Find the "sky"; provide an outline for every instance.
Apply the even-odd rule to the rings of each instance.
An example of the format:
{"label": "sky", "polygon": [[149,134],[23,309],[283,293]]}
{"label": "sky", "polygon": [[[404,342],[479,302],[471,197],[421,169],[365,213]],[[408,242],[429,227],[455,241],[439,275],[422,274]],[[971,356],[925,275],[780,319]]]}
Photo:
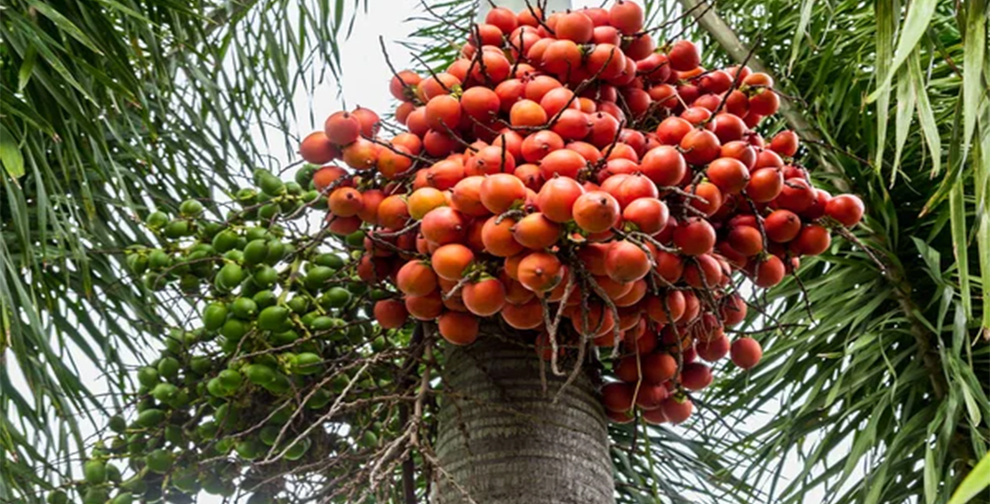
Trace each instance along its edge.
{"label": "sky", "polygon": [[[302,91],[292,98],[300,120],[292,133],[301,137],[322,126],[323,118],[342,108],[345,102],[349,109],[358,105],[372,109],[382,115],[395,103],[387,89],[391,74],[385,62],[379,46],[379,36],[384,37],[390,57],[397,69],[412,67],[412,60],[407,49],[395,42],[415,29],[416,23],[407,20],[421,14],[422,10],[418,0],[373,0],[367,2],[368,13],[358,13],[350,38],[340,42],[342,79],[337,83],[328,72],[326,81],[319,84],[312,96]],[[97,393],[106,391],[107,387],[101,378],[101,370],[91,365],[84,357],[77,361],[87,382],[93,384]],[[273,155],[283,167],[297,160],[297,156],[285,150],[280,142],[272,142]],[[741,428],[754,429],[773,417],[773,410],[752,416]],[[595,0],[573,0],[570,7],[598,6],[602,2]],[[267,134],[273,139],[284,133],[267,126],[256,125],[251,128],[260,134],[260,128],[268,128]],[[800,464],[788,464],[783,475],[785,479],[796,474]],[[827,498],[824,494],[807,494],[806,502],[826,502]],[[212,504],[221,500],[205,494],[199,501]],[[514,0],[521,7],[526,4],[521,0]],[[343,2],[350,6],[353,2]],[[563,3],[567,0],[555,0]]]}

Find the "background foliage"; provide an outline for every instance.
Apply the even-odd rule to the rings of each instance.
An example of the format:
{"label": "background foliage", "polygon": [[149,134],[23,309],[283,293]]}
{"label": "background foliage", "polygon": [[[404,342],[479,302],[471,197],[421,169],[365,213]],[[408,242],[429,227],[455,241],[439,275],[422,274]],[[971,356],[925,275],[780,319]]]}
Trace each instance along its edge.
{"label": "background foliage", "polygon": [[109,390],[127,390],[122,353],[140,354],[149,335],[157,342],[163,334],[160,308],[143,299],[120,269],[123,247],[143,238],[136,219],[150,208],[171,208],[188,195],[207,197],[225,191],[257,165],[272,168],[271,148],[296,143],[289,135],[269,139],[250,130],[249,125],[270,120],[283,132],[296,117],[291,98],[297,90],[311,90],[328,72],[339,72],[336,40],[348,32],[351,16],[344,13],[362,8],[361,0],[302,3],[280,0],[209,1],[189,3],[150,0],[1,0],[0,55],[0,165],[0,268],[0,356],[15,361],[29,389],[14,388],[11,365],[0,365],[0,481],[0,501],[38,492],[51,474],[72,469],[68,463],[82,445],[79,414],[102,414],[106,405],[79,376],[78,358],[106,371]]}
{"label": "background foliage", "polygon": [[[789,98],[785,119],[805,137],[807,165],[821,183],[865,197],[867,220],[855,234],[863,247],[837,240],[831,253],[802,267],[802,283],[787,281],[766,301],[767,315],[750,321],[768,351],[759,371],[720,384],[706,400],[706,419],[685,430],[613,431],[619,491],[626,502],[652,502],[658,494],[677,500],[803,502],[811,491],[829,496],[829,502],[946,502],[957,483],[987,451],[990,360],[990,220],[985,207],[990,165],[990,53],[987,49],[987,1],[899,1],[723,0],[690,11],[720,17],[739,35],[743,52],[725,46],[726,33],[690,27],[705,43],[708,63],[742,58],[754,47],[752,64],[764,63]],[[275,115],[283,131],[296,114],[289,99],[297,89],[311,89],[326,70],[339,71],[336,39],[344,34],[357,1],[202,3],[189,7],[166,2],[2,0],[0,175],[2,356],[16,360],[31,389],[13,389],[9,366],[0,367],[1,500],[34,494],[52,471],[68,468],[42,461],[68,461],[82,443],[74,415],[104,405],[81,381],[72,359],[83,357],[106,366],[113,390],[127,388],[119,348],[140,353],[144,335],[160,335],[159,316],[120,276],[115,252],[141,235],[131,217],[151,206],[168,206],[189,194],[209,196],[211,186],[222,191],[256,165],[272,165],[264,153],[273,145],[294,139],[253,137],[243,125]],[[458,24],[470,17],[470,1],[430,4],[454,23],[435,23],[415,33],[411,45],[433,67],[453,56]],[[742,417],[765,411],[770,419],[758,431],[742,432]],[[646,1],[657,19],[673,19],[675,6]],[[781,479],[784,463],[804,467],[800,480]],[[659,38],[679,35],[676,25]],[[699,2],[681,0],[684,10]]]}
{"label": "background foliage", "polygon": [[[837,191],[862,195],[868,207],[866,221],[855,233],[876,260],[860,246],[837,240],[830,254],[802,267],[803,287],[794,280],[776,290],[769,314],[754,324],[789,328],[765,332],[762,341],[770,348],[758,372],[722,383],[717,402],[729,425],[756,410],[779,410],[763,428],[745,434],[737,448],[745,462],[744,481],[757,481],[766,501],[805,503],[809,492],[819,491],[833,502],[946,502],[957,484],[987,452],[990,361],[990,263],[990,216],[986,214],[987,170],[990,165],[990,113],[986,2],[875,2],[871,8],[855,1],[743,1],[718,1],[717,10],[777,78],[791,98],[785,117],[806,141],[811,174]],[[784,463],[803,467],[800,479],[780,479]],[[813,319],[801,307],[809,305]]]}

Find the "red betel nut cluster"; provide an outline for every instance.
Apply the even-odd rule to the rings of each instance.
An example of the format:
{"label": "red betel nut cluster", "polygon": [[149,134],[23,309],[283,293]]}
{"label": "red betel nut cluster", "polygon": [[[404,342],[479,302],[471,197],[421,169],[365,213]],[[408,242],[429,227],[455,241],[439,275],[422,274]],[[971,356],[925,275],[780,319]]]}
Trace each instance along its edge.
{"label": "red betel nut cluster", "polygon": [[737,289],[744,277],[761,289],[772,287],[799,266],[799,257],[820,254],[830,247],[830,227],[857,225],[865,208],[854,195],[833,196],[813,186],[805,169],[795,161],[800,142],[794,131],[779,131],[768,142],[754,129],[780,106],[771,76],[744,68],[704,69],[695,44],[682,39],[658,48],[636,3],[621,0],[609,9],[592,8],[544,16],[537,8],[518,12],[496,7],[472,31],[458,58],[441,73],[397,72],[389,88],[399,102],[394,118],[408,129],[387,140],[379,135],[380,116],[367,109],[333,113],[323,129],[304,138],[299,150],[306,161],[321,165],[341,159],[349,169],[327,164],[315,174],[315,186],[329,195],[329,230],[340,235],[366,229],[365,250],[357,271],[363,281],[393,285],[403,296],[376,302],[373,313],[383,328],[401,328],[409,317],[437,322],[439,333],[452,344],[465,345],[477,339],[480,317],[499,317],[515,329],[536,331],[537,354],[550,361],[589,341],[600,347],[619,346],[611,370],[616,380],[603,386],[603,402],[613,420],[625,423],[637,406],[648,423],[683,422],[693,411],[686,392],[704,389],[713,379],[709,364],[728,355],[742,369],[754,367],[763,353],[758,342],[746,336],[731,342],[724,329],[744,320],[748,305]]}

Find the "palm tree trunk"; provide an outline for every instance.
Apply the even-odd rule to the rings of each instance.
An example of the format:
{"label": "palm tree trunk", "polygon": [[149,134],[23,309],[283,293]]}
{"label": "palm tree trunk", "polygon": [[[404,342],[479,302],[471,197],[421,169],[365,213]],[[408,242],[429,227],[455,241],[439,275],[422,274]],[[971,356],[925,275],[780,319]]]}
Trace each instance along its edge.
{"label": "palm tree trunk", "polygon": [[494,324],[483,327],[478,340],[470,346],[448,348],[444,370],[444,393],[440,407],[436,449],[441,469],[433,501],[438,504],[466,503],[489,504],[547,504],[551,503],[614,504],[614,485],[607,433],[607,421],[589,372],[584,371],[555,398],[566,378],[555,376],[546,365],[547,393],[542,386],[540,362],[531,346],[525,347],[520,333],[505,334]]}

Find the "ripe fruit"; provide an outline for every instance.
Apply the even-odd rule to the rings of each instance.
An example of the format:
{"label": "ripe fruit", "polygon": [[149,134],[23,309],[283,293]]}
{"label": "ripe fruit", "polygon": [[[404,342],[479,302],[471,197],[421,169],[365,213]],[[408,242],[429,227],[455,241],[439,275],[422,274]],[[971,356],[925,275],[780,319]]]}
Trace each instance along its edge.
{"label": "ripe fruit", "polygon": [[331,143],[342,146],[350,144],[358,139],[361,133],[361,124],[357,117],[345,111],[341,111],[333,114],[326,119],[324,126],[324,134]]}
{"label": "ripe fruit", "polygon": [[510,124],[514,127],[524,127],[529,126],[534,127],[543,125],[547,122],[548,118],[546,111],[535,101],[523,99],[514,103],[511,108],[509,119]]}
{"label": "ripe fruit", "polygon": [[544,184],[537,196],[536,203],[544,216],[553,222],[564,223],[571,220],[574,202],[585,192],[582,186],[575,179],[564,177],[553,177]]}
{"label": "ripe fruit", "polygon": [[432,320],[438,317],[442,313],[443,305],[441,295],[439,291],[435,291],[425,296],[406,296],[404,302],[409,315],[419,320]]}
{"label": "ripe fruit", "polygon": [[512,228],[512,236],[517,242],[525,247],[536,250],[547,248],[557,242],[561,231],[560,225],[546,218],[542,213],[537,212],[528,215],[519,220]]}
{"label": "ripe fruit", "polygon": [[746,193],[754,202],[761,203],[765,203],[771,201],[778,196],[783,188],[784,182],[782,174],[776,168],[760,168],[751,173],[750,180],[745,189]]}
{"label": "ripe fruit", "polygon": [[453,311],[448,311],[438,317],[437,322],[439,333],[449,343],[460,346],[471,344],[475,341],[479,333],[480,323],[479,319],[474,315],[469,313]]}
{"label": "ripe fruit", "polygon": [[410,70],[403,70],[394,75],[390,81],[389,88],[392,95],[398,100],[409,100],[413,91],[422,80],[420,76]]}
{"label": "ripe fruit", "polygon": [[460,213],[452,208],[443,206],[434,209],[430,211],[423,217],[420,230],[426,239],[439,245],[457,242],[461,240],[465,235],[467,223]]}
{"label": "ripe fruit", "polygon": [[745,256],[752,256],[757,254],[763,250],[762,236],[759,230],[751,226],[735,226],[730,231],[727,238],[729,244],[732,248]]}
{"label": "ripe fruit", "polygon": [[399,269],[396,278],[396,284],[400,291],[409,296],[424,296],[434,291],[437,287],[437,276],[433,269],[426,263],[419,261],[409,261]]}
{"label": "ripe fruit", "polygon": [[425,113],[425,118],[427,123],[432,129],[440,131],[452,130],[457,127],[461,120],[462,111],[460,101],[452,96],[448,95],[439,95],[429,100],[426,106]]}
{"label": "ripe fruit", "polygon": [[539,300],[535,299],[521,305],[506,303],[500,312],[503,319],[511,326],[517,329],[521,329],[526,330],[538,328],[543,324],[543,307]]}
{"label": "ripe fruit", "polygon": [[505,304],[505,287],[498,279],[489,277],[480,281],[466,284],[462,290],[462,298],[465,305],[473,314],[480,316],[490,316],[499,312]]}
{"label": "ripe fruit", "polygon": [[575,202],[572,210],[574,220],[580,228],[590,233],[600,233],[608,230],[617,224],[620,218],[620,207],[616,199],[608,193],[600,191],[591,191],[580,196]]}
{"label": "ripe fruit", "polygon": [[526,199],[526,187],[518,177],[505,173],[498,173],[484,178],[480,186],[480,201],[488,211],[497,215],[509,210],[513,205]]}
{"label": "ripe fruit", "polygon": [[453,188],[451,194],[451,207],[464,215],[476,217],[486,216],[490,213],[481,200],[481,187],[486,178],[481,176],[469,176],[458,182]]}
{"label": "ripe fruit", "polygon": [[673,70],[680,71],[689,71],[698,67],[700,63],[700,53],[696,45],[690,41],[680,40],[672,44],[667,54],[668,59]]}
{"label": "ripe fruit", "polygon": [[622,412],[630,410],[633,405],[633,398],[634,388],[630,384],[621,382],[612,382],[602,386],[602,400],[606,409],[613,412]]}
{"label": "ripe fruit", "polygon": [[774,242],[781,243],[785,243],[790,241],[795,238],[801,229],[801,220],[796,214],[788,210],[781,209],[774,211],[764,219],[764,229],[768,239]]}
{"label": "ripe fruit", "polygon": [[330,195],[328,201],[329,208],[332,213],[341,217],[350,217],[355,215],[363,209],[363,195],[357,190],[350,187],[342,187],[333,191]]}
{"label": "ripe fruit", "polygon": [[501,220],[499,223],[499,217],[491,217],[483,225],[481,231],[481,238],[486,252],[498,257],[508,257],[513,256],[524,250],[524,246],[515,240],[512,230],[516,223],[513,219],[507,218]]}
{"label": "ripe fruit", "polygon": [[780,193],[774,200],[778,206],[798,213],[802,212],[812,206],[817,196],[814,190],[807,181],[802,178],[790,178],[785,181]]}
{"label": "ripe fruit", "polygon": [[715,362],[721,359],[730,352],[730,343],[726,335],[721,336],[707,341],[697,341],[695,348],[699,356],[706,361],[711,362]]}
{"label": "ripe fruit", "polygon": [[664,228],[669,218],[669,211],[665,203],[657,198],[646,197],[637,199],[628,204],[623,211],[622,216],[622,220],[629,224],[635,225],[638,231],[651,235],[658,233]]}
{"label": "ripe fruit", "polygon": [[608,15],[609,24],[625,34],[630,35],[641,31],[645,22],[643,9],[637,4],[631,1],[625,0],[618,0],[610,9]]}
{"label": "ripe fruit", "polygon": [[762,357],[763,352],[761,346],[755,339],[748,337],[744,337],[738,339],[731,344],[730,356],[733,363],[740,368],[748,370],[752,368],[759,362]]}
{"label": "ripe fruit", "polygon": [[681,140],[679,145],[683,153],[683,157],[688,163],[696,165],[704,165],[714,160],[720,155],[721,149],[721,145],[714,133],[705,129],[691,129]]}
{"label": "ripe fruit", "polygon": [[711,162],[706,170],[706,174],[713,184],[715,184],[724,194],[738,194],[745,188],[750,178],[749,170],[743,162],[737,159],[729,157],[721,157]]}
{"label": "ripe fruit", "polygon": [[409,196],[408,203],[408,212],[413,219],[420,220],[424,218],[427,213],[434,209],[447,204],[446,198],[442,192],[434,188],[428,187],[418,189]]}
{"label": "ripe fruit", "polygon": [[644,380],[650,383],[657,384],[661,384],[674,377],[677,371],[677,361],[673,356],[667,353],[654,353],[642,357],[642,368]]}
{"label": "ripe fruit", "polygon": [[779,284],[785,273],[784,264],[776,255],[768,255],[761,261],[756,261],[753,268],[753,281],[758,287],[769,288]]}
{"label": "ripe fruit", "polygon": [[694,391],[701,391],[713,382],[713,376],[710,368],[704,364],[695,362],[686,363],[681,371],[681,383],[686,389]]}
{"label": "ripe fruit", "polygon": [[520,260],[518,267],[517,280],[530,290],[538,293],[550,291],[561,282],[563,274],[563,267],[559,260],[556,256],[543,252],[532,252]]}
{"label": "ripe fruit", "polygon": [[798,254],[812,256],[820,254],[829,248],[831,241],[829,231],[825,228],[816,224],[810,224],[802,228],[798,235],[791,243],[791,249]]}
{"label": "ripe fruit", "polygon": [[854,195],[844,194],[833,197],[829,199],[825,206],[825,213],[830,217],[847,227],[852,227],[858,224],[862,218],[864,211],[864,205],[861,199]]}
{"label": "ripe fruit", "polygon": [[299,151],[303,159],[309,163],[318,164],[322,164],[330,162],[337,156],[339,152],[323,132],[317,131],[305,137],[301,143]]}
{"label": "ripe fruit", "polygon": [[541,159],[539,165],[541,174],[545,180],[550,180],[556,176],[574,179],[578,177],[579,172],[587,166],[587,162],[584,157],[575,151],[568,149],[560,149],[549,153]]}
{"label": "ripe fruit", "polygon": [[716,239],[715,229],[707,221],[697,217],[692,217],[680,223],[673,229],[673,243],[679,248],[681,252],[687,255],[700,255],[710,252],[714,246]]}
{"label": "ripe fruit", "polygon": [[609,277],[618,282],[634,282],[646,276],[650,269],[650,259],[642,247],[628,241],[619,241],[612,244],[606,256],[605,263],[605,270]]}
{"label": "ripe fruit", "polygon": [[793,157],[797,152],[799,144],[799,139],[796,133],[792,131],[784,130],[775,135],[771,140],[769,148],[774,151],[783,156]]}
{"label": "ripe fruit", "polygon": [[586,15],[579,11],[572,11],[563,15],[557,22],[555,28],[555,35],[560,39],[570,40],[579,43],[585,43],[591,40],[593,32],[594,25],[591,19]]}
{"label": "ripe fruit", "polygon": [[383,329],[394,329],[402,327],[406,322],[409,314],[403,301],[391,299],[377,301],[373,309],[373,313],[376,320]]}
{"label": "ripe fruit", "polygon": [[663,401],[659,407],[666,421],[675,425],[682,423],[689,418],[693,411],[693,404],[690,399],[686,398],[680,399],[672,397]]}
{"label": "ripe fruit", "polygon": [[[814,187],[800,161],[798,135],[785,130],[763,140],[761,121],[780,106],[771,76],[742,67],[702,68],[698,45],[681,39],[657,48],[639,4],[619,0],[609,7],[544,14],[538,9],[494,9],[471,31],[458,59],[425,80],[407,69],[392,78],[388,89],[401,102],[394,115],[409,131],[389,138],[375,112],[362,108],[329,116],[322,130],[305,137],[298,147],[303,159],[319,165],[340,158],[349,168],[306,166],[292,184],[269,173],[256,175],[261,191],[237,193],[237,201],[262,220],[256,228],[200,229],[205,209],[154,217],[155,227],[173,241],[208,235],[202,244],[128,254],[133,271],[159,274],[177,264],[197,274],[178,272],[180,287],[191,292],[219,261],[185,266],[173,250],[187,250],[191,260],[224,254],[202,322],[211,337],[218,332],[223,353],[250,342],[251,319],[257,319],[259,336],[275,346],[299,341],[298,322],[341,345],[358,344],[368,331],[348,328],[346,341],[337,338],[335,310],[372,311],[382,329],[403,327],[409,318],[437,320],[441,336],[457,345],[475,341],[483,318],[498,316],[519,330],[541,329],[535,349],[539,358],[574,357],[575,345],[618,346],[624,356],[604,368],[626,383],[606,384],[602,394],[612,420],[623,423],[635,420],[634,405],[647,423],[680,423],[690,416],[694,407],[685,392],[704,389],[712,382],[710,362],[746,351],[746,337],[731,345],[724,329],[746,319],[748,287],[734,285],[735,272],[742,271],[755,287],[770,288],[799,267],[799,257],[828,250],[830,224],[856,225],[864,213],[862,201],[851,195],[832,196]],[[343,254],[329,254],[340,264],[306,258],[304,250],[286,250],[300,241],[277,222],[306,204],[330,209],[325,224],[355,257],[353,268],[344,268]],[[268,394],[285,395],[307,375],[295,364],[312,360],[318,369],[329,364],[312,347],[286,355],[287,371],[274,362],[249,364],[243,372]],[[165,372],[154,371],[144,387],[167,403],[177,395],[178,368]],[[205,369],[207,393],[226,400],[236,393],[220,387],[215,370]],[[261,456],[254,436],[231,443],[242,458]],[[283,266],[287,257],[304,260],[299,283]],[[565,332],[543,325],[559,311]],[[257,289],[289,289],[282,303],[272,290]],[[561,342],[555,354],[550,340]]]}

